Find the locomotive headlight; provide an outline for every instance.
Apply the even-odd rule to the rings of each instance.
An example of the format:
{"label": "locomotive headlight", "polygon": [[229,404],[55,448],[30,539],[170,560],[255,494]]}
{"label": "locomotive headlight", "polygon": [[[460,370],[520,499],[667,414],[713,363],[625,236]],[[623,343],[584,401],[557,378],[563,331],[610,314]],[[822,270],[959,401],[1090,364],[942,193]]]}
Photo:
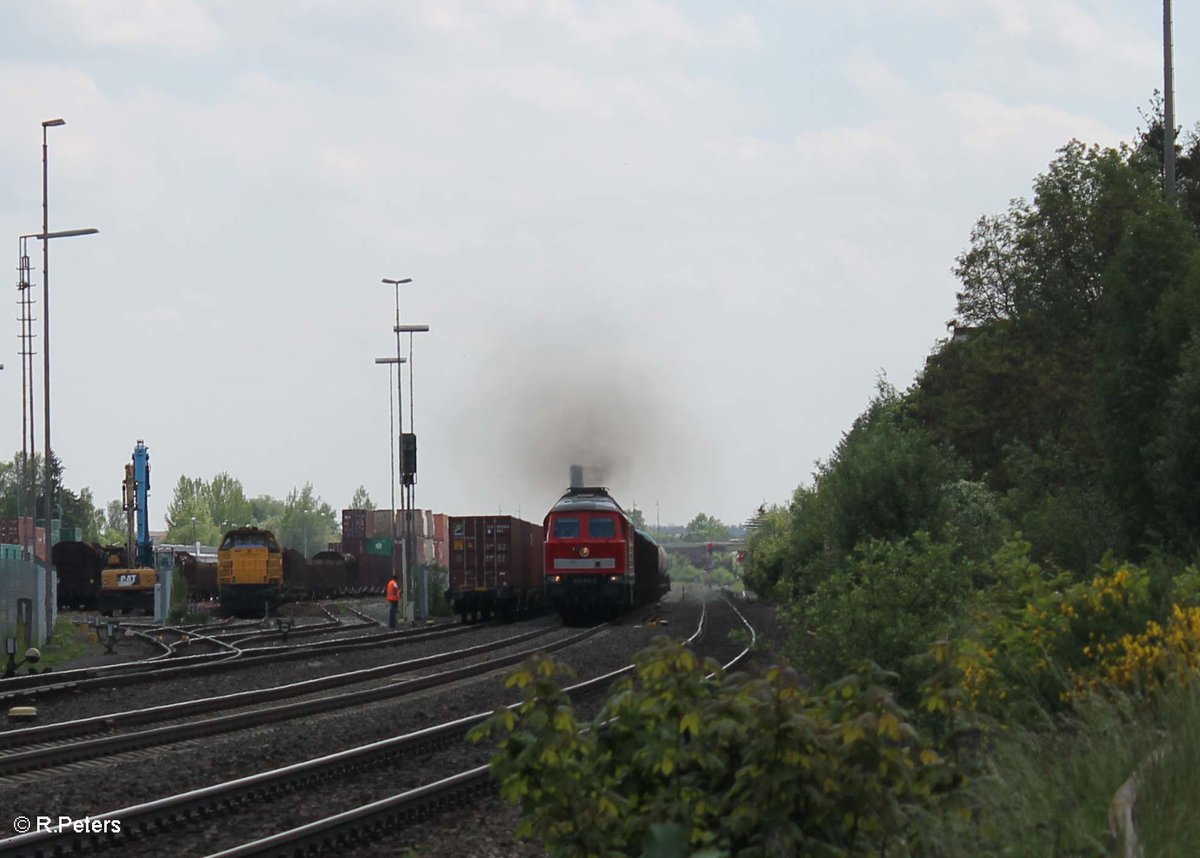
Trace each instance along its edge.
{"label": "locomotive headlight", "polygon": [[609,578],[610,582],[616,583],[621,580],[621,576],[617,575],[611,575]]}
{"label": "locomotive headlight", "polygon": [[580,555],[583,557],[588,557],[590,554],[590,550],[588,546],[584,546],[580,548]]}

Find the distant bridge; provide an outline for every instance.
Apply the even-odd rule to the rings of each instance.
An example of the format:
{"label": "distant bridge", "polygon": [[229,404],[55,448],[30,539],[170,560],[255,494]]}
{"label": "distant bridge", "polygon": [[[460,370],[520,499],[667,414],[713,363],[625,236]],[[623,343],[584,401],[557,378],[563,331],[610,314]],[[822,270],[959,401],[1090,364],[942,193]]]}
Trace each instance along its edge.
{"label": "distant bridge", "polygon": [[711,555],[724,554],[735,551],[739,552],[745,550],[745,541],[741,539],[706,542],[683,542],[663,541],[659,543],[668,553],[681,555],[694,565],[702,566]]}

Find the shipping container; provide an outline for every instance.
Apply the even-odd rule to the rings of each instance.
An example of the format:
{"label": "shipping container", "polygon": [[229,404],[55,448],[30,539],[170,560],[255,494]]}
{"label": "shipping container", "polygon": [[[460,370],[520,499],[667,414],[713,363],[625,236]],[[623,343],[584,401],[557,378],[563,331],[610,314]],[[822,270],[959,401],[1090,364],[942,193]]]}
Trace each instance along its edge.
{"label": "shipping container", "polygon": [[353,556],[361,556],[366,554],[366,537],[344,537],[342,541],[342,547],[343,553]]}
{"label": "shipping container", "polygon": [[8,518],[0,519],[0,543],[16,545],[20,543],[20,537],[21,529],[19,525],[19,519],[15,518]]}
{"label": "shipping container", "polygon": [[366,553],[370,555],[389,557],[389,559],[392,555],[393,541],[390,536],[369,538],[366,541]]}
{"label": "shipping container", "polygon": [[367,529],[365,534],[368,538],[375,537],[392,537],[392,509],[381,509],[369,511],[367,522]]}
{"label": "shipping container", "polygon": [[360,538],[365,538],[367,534],[368,511],[361,509],[342,509],[342,529],[343,537]]}
{"label": "shipping container", "polygon": [[543,545],[543,528],[539,525],[509,516],[450,517],[448,524],[450,542],[448,599],[464,621],[495,616],[506,617],[540,608],[544,602]]}

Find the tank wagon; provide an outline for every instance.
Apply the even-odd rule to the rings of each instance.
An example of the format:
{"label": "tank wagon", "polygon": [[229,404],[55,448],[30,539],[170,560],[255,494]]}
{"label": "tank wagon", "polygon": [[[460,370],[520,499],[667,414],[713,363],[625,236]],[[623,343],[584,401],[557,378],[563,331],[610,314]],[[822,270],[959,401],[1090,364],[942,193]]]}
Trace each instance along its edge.
{"label": "tank wagon", "polygon": [[78,541],[63,541],[55,544],[51,550],[52,561],[57,573],[58,584],[57,595],[59,607],[65,609],[79,608],[84,609],[95,609],[98,604],[102,572],[107,566],[107,557],[99,545]]}
{"label": "tank wagon", "polygon": [[290,601],[328,598],[339,596],[359,594],[360,590],[358,583],[358,564],[356,559],[332,550],[319,552],[307,560],[302,553],[289,549],[284,549],[283,564],[283,599]]}
{"label": "tank wagon", "polygon": [[544,520],[546,596],[555,609],[568,621],[581,617],[613,616],[638,605],[654,603],[670,590],[666,552],[650,534],[638,528],[604,487],[573,485],[552,507]]}
{"label": "tank wagon", "polygon": [[543,530],[541,526],[515,517],[498,515],[450,517],[448,524],[450,540],[448,601],[464,622],[495,617],[508,619],[518,614],[537,611],[545,605]]}
{"label": "tank wagon", "polygon": [[198,602],[216,599],[218,595],[218,566],[216,557],[212,555],[196,555],[192,552],[178,550],[174,551],[174,565],[181,575],[187,587],[188,598]]}

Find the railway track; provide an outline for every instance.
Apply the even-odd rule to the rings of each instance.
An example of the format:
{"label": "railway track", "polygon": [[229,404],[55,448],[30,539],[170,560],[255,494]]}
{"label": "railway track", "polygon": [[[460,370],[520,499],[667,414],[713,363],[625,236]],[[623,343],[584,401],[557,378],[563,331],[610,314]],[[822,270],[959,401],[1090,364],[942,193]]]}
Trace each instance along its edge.
{"label": "railway track", "polygon": [[[254,667],[275,662],[306,658],[317,652],[331,654],[388,645],[431,640],[467,634],[486,626],[466,626],[456,623],[443,623],[436,626],[352,635],[346,637],[276,646],[241,647],[234,643],[222,643],[222,651],[194,655],[158,656],[146,660],[46,674],[23,676],[0,680],[0,706],[32,703],[53,696],[203,674],[211,672]],[[365,623],[355,628],[369,628]]]}
{"label": "railway track", "polygon": [[[272,798],[302,790],[316,789],[363,770],[411,760],[417,755],[461,743],[466,732],[492,714],[484,712],[370,744],[92,817],[97,820],[119,820],[122,826],[120,836],[83,835],[70,831],[49,831],[0,841],[1,854],[28,855],[62,854],[112,846],[133,845],[129,838],[141,838],[167,831],[251,800],[257,809]],[[494,792],[487,766],[477,766],[372,803],[222,852],[221,856],[269,854],[305,854],[324,848],[342,849],[367,832],[390,830],[424,818],[428,814]],[[566,689],[574,701],[606,690],[616,678],[634,668],[632,664]],[[694,644],[703,634],[708,617],[706,605],[688,642]],[[749,646],[726,664],[733,668],[749,650]],[[740,621],[751,628],[739,612]]]}
{"label": "railway track", "polygon": [[[491,650],[525,643],[550,633],[553,629],[535,630],[500,641],[397,663],[262,689],[10,731],[0,735],[0,748],[21,748],[0,755],[0,777],[184,741],[383,700],[458,681],[519,663],[538,649],[552,651],[582,641],[597,631],[596,627],[534,649],[526,649],[438,673],[310,699],[293,700],[300,696],[393,677],[477,656]],[[178,722],[153,728],[75,741],[78,737],[125,727],[133,727],[224,711],[228,713],[200,720]],[[293,701],[266,707],[260,705],[282,700]]]}

